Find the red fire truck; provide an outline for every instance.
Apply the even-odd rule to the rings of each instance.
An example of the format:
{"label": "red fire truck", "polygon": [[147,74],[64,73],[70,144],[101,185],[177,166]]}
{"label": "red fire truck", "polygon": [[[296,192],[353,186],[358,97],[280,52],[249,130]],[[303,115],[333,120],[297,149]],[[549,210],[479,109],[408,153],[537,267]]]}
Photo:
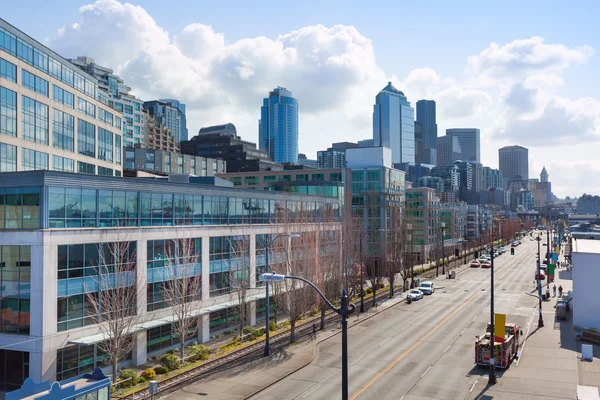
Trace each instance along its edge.
{"label": "red fire truck", "polygon": [[[505,335],[502,341],[495,341],[494,346],[494,363],[497,368],[507,368],[512,360],[517,354],[519,346],[523,333],[519,326],[515,324],[506,324],[505,329]],[[490,324],[488,324],[485,335],[476,337],[475,348],[475,363],[479,365],[490,366],[490,338],[492,337]]]}

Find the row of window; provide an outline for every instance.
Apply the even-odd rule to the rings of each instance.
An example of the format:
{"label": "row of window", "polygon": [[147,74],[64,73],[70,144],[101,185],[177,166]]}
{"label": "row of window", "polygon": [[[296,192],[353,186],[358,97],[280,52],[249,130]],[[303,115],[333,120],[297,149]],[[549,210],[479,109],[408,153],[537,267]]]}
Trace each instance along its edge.
{"label": "row of window", "polygon": [[0,246],[0,333],[29,334],[30,330],[30,289],[31,246]]}
{"label": "row of window", "polygon": [[18,38],[13,34],[0,27],[0,49],[25,62],[43,72],[57,79],[94,99],[96,98],[97,84],[92,80],[87,78],[50,56],[46,54],[41,50]]}

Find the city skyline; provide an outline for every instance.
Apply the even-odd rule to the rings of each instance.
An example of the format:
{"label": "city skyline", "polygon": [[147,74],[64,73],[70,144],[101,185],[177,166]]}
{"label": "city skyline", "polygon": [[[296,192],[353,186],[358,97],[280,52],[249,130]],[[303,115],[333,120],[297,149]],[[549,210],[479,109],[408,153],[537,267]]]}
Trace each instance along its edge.
{"label": "city skyline", "polygon": [[[598,85],[592,77],[599,61],[594,49],[600,47],[598,36],[577,34],[575,26],[582,26],[581,16],[568,7],[558,6],[564,22],[558,27],[545,18],[530,18],[540,13],[539,7],[520,4],[521,14],[510,30],[497,22],[500,15],[512,15],[509,3],[495,10],[493,19],[482,8],[466,7],[459,2],[451,7],[441,5],[445,12],[472,15],[474,23],[466,29],[448,34],[448,19],[431,15],[417,23],[409,17],[403,27],[379,27],[357,7],[347,8],[335,3],[327,5],[313,4],[310,12],[296,9],[293,20],[278,6],[273,12],[283,14],[276,23],[246,6],[238,6],[257,18],[240,20],[222,11],[219,5],[203,6],[198,13],[198,5],[183,0],[182,7],[190,10],[185,18],[175,18],[164,12],[166,5],[141,2],[133,6],[108,0],[96,3],[70,0],[52,8],[43,2],[34,3],[26,18],[14,8],[3,9],[3,18],[67,58],[85,54],[114,69],[141,99],[177,98],[187,105],[189,129],[195,134],[199,127],[233,121],[244,139],[258,143],[255,124],[260,112],[256,104],[275,84],[292,88],[301,104],[299,150],[311,158],[334,141],[356,141],[370,137],[372,98],[388,80],[405,93],[412,105],[421,99],[434,99],[438,104],[438,131],[459,126],[474,126],[481,129],[482,164],[497,167],[496,149],[519,141],[531,150],[531,167],[537,171],[544,165],[553,170],[556,193],[561,197],[583,194],[583,187],[600,167],[591,146],[583,145],[598,138]],[[399,45],[390,39],[398,29],[413,30],[417,27],[432,29],[429,36]],[[422,15],[422,7],[412,3],[402,10],[407,15]],[[380,9],[390,13],[399,6],[391,3]],[[444,40],[462,43],[450,51]]]}

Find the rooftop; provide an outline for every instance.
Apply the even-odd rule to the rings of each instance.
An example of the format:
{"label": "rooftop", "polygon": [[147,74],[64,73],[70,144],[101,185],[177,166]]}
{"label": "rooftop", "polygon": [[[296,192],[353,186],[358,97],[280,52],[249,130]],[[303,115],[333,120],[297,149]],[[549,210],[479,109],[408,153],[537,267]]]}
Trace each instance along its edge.
{"label": "rooftop", "polygon": [[393,86],[391,82],[388,82],[388,85],[384,88],[381,90],[402,95],[403,96],[405,96],[403,92],[397,89]]}
{"label": "rooftop", "polygon": [[573,239],[573,253],[600,254],[600,240],[586,239]]}

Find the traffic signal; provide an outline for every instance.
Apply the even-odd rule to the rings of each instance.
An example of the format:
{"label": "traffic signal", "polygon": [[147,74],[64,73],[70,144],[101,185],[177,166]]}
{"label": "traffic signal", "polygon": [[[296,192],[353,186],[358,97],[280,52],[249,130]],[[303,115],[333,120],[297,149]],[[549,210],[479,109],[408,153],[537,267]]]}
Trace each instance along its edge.
{"label": "traffic signal", "polygon": [[515,249],[513,248],[511,248],[511,255],[514,255],[515,253]]}

